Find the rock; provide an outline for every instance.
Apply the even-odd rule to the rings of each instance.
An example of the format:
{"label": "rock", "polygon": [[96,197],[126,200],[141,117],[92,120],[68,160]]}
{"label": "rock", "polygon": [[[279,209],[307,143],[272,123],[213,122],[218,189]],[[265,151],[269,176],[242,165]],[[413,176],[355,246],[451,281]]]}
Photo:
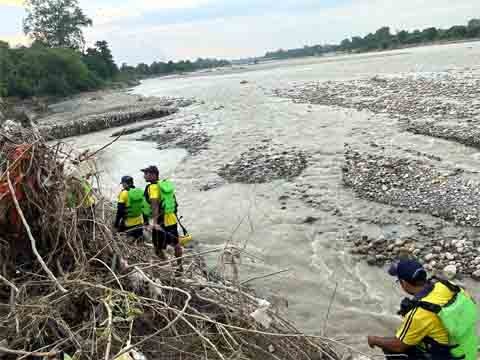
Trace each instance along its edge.
{"label": "rock", "polygon": [[309,216],[302,222],[305,224],[312,224],[319,220],[320,219],[310,216]]}
{"label": "rock", "polygon": [[428,254],[424,257],[425,261],[429,262],[430,261],[435,258],[435,255],[431,253]]}
{"label": "rock", "polygon": [[402,247],[405,243],[407,241],[400,239],[399,239],[395,241],[395,247]]}
{"label": "rock", "polygon": [[275,352],[275,348],[271,343],[268,347],[268,351],[271,353],[274,353]]}
{"label": "rock", "polygon": [[239,83],[243,85],[245,84],[248,84],[248,81],[247,80],[243,80]]}
{"label": "rock", "polygon": [[383,254],[380,254],[376,255],[376,258],[377,262],[383,262],[387,259],[386,258]]}
{"label": "rock", "polygon": [[371,266],[373,266],[377,265],[377,260],[376,256],[370,255],[367,258],[367,264]]}
{"label": "rock", "polygon": [[455,278],[457,274],[457,267],[454,265],[448,265],[443,269],[443,273],[447,278],[447,279],[451,280]]}
{"label": "rock", "polygon": [[448,252],[445,254],[445,258],[450,261],[451,261],[455,259],[455,256],[452,254]]}
{"label": "rock", "polygon": [[480,281],[480,270],[477,270],[473,272],[472,275],[472,279],[477,280],[475,281]]}

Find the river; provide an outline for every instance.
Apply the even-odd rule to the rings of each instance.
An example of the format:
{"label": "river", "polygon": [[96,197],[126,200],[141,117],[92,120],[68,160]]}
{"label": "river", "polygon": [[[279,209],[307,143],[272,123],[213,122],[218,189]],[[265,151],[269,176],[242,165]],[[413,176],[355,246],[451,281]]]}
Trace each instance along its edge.
{"label": "river", "polygon": [[[210,136],[208,148],[192,156],[184,149],[155,150],[155,144],[135,141],[139,134],[134,134],[121,139],[100,155],[99,162],[105,188],[113,198],[121,175],[131,174],[143,185],[139,169],[150,164],[157,164],[163,176],[171,176],[177,183],[182,214],[198,245],[202,248],[215,247],[229,241],[245,247],[252,257],[244,257],[241,267],[243,279],[286,269],[291,270],[278,276],[251,282],[262,293],[273,293],[288,300],[288,317],[296,322],[303,331],[313,334],[322,334],[341,339],[367,352],[366,338],[367,334],[390,335],[400,321],[394,314],[403,295],[395,282],[381,269],[357,262],[345,249],[344,238],[347,231],[353,227],[370,236],[389,236],[410,231],[407,225],[412,218],[411,214],[397,214],[396,222],[378,225],[371,219],[387,217],[393,210],[388,206],[358,199],[351,190],[341,185],[344,143],[362,143],[372,139],[399,144],[406,148],[437,154],[456,166],[480,169],[478,151],[454,143],[401,132],[393,119],[364,112],[298,104],[271,95],[272,89],[313,80],[322,81],[371,77],[378,74],[441,72],[454,68],[477,67],[480,62],[480,43],[426,47],[373,54],[325,58],[305,59],[258,65],[239,73],[195,76],[146,80],[133,92],[147,96],[168,96],[193,97],[201,101],[167,120],[173,126],[185,124]],[[298,178],[253,185],[222,182],[216,173],[221,166],[268,139],[279,147],[293,147],[312,154],[307,168]],[[78,147],[97,147],[109,141],[113,129],[73,139]],[[302,201],[302,193],[314,198],[323,205],[314,209]],[[427,224],[436,222],[435,218],[420,214],[415,216]],[[220,185],[208,191],[201,191],[201,186],[212,183]],[[303,223],[308,216],[318,218],[315,223]],[[278,199],[286,195],[290,198],[286,206]],[[248,84],[240,85],[241,80],[247,80]]]}

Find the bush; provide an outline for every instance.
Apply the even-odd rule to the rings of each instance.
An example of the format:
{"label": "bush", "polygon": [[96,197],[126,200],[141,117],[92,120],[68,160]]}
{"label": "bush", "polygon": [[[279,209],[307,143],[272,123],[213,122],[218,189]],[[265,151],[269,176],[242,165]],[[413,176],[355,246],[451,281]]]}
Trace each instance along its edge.
{"label": "bush", "polygon": [[82,61],[81,54],[75,50],[59,48],[49,48],[37,46],[30,48],[10,49],[10,56],[12,60],[12,66],[13,70],[8,81],[8,94],[12,96],[18,96],[22,97],[46,95],[64,96],[82,91],[94,89],[101,85],[101,81],[93,74],[89,71],[87,67]]}

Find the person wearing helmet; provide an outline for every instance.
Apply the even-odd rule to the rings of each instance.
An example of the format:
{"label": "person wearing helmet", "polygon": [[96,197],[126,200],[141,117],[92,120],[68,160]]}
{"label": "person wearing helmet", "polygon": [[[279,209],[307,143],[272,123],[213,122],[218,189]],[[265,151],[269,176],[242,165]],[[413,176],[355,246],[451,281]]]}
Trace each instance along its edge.
{"label": "person wearing helmet", "polygon": [[144,221],[143,217],[144,197],[143,190],[135,188],[133,178],[130,176],[123,176],[121,179],[121,184],[123,188],[118,197],[117,210],[114,226],[118,231],[127,233],[128,236],[138,240],[143,239],[143,227]]}

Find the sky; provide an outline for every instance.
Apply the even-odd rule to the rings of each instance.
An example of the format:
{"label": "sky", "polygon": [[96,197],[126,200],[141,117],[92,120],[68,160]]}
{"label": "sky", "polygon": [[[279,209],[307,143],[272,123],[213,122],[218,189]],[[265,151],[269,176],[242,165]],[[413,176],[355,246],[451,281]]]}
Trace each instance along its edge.
{"label": "sky", "polygon": [[[85,30],[87,45],[99,40],[106,40],[110,45],[118,63],[126,62],[132,63],[187,59],[193,60],[199,57],[211,57],[233,59],[264,55],[267,50],[285,49],[317,44],[336,43],[347,37],[366,34],[386,25],[391,27],[392,31],[403,29],[413,30],[432,26],[443,27],[466,23],[471,18],[480,18],[480,0],[79,0],[81,8],[93,19],[94,26]],[[21,0],[0,0],[0,39],[9,41],[13,46],[29,42],[22,34],[22,21],[24,14]]]}

